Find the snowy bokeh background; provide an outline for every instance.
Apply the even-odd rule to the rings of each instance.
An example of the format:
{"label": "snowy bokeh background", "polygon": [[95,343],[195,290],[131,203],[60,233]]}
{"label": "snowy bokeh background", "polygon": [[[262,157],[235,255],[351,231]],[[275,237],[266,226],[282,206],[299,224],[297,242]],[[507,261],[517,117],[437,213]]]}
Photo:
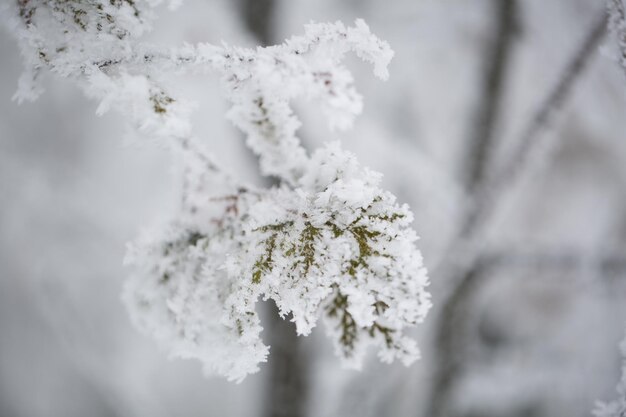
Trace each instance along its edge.
{"label": "snowy bokeh background", "polygon": [[[0,416],[267,416],[268,365],[239,385],[217,378],[205,378],[195,361],[170,360],[153,342],[133,330],[119,296],[127,272],[122,264],[126,244],[142,229],[175,211],[181,182],[165,148],[136,139],[119,114],[94,115],[97,104],[86,99],[75,85],[48,75],[45,93],[37,102],[17,105],[12,99],[22,67],[15,41],[2,31],[0,42]],[[522,183],[509,187],[485,245],[491,257],[464,308],[453,358],[461,364],[445,396],[446,416],[590,416],[596,400],[614,398],[620,370],[619,342],[626,327],[626,78],[615,59],[612,38],[605,37],[576,81],[563,107],[538,135],[550,143]],[[472,151],[468,141],[484,91],[485,51],[494,40],[494,0],[259,0],[255,7],[271,7],[268,35],[273,43],[300,32],[306,22],[365,19],[375,34],[389,42],[396,53],[387,83],[373,78],[368,68],[355,60],[351,64],[366,105],[353,130],[339,134],[328,131],[316,107],[308,103],[295,103],[303,121],[302,135],[309,149],[337,137],[367,165],[384,174],[384,185],[412,207],[426,265],[434,268],[449,247],[460,212],[467,203],[465,160]],[[428,416],[442,351],[435,336],[441,320],[436,306],[449,289],[436,270],[431,274],[434,310],[417,334],[423,358],[410,367],[381,365],[374,358],[362,372],[342,370],[326,339],[315,333],[302,343],[308,365],[305,404],[309,416]],[[516,23],[494,133],[494,164],[512,148],[605,6],[593,0],[517,0]],[[162,8],[151,39],[165,45],[204,41],[250,46],[258,44],[259,32],[244,18],[251,2],[226,0],[187,0],[175,12]],[[223,117],[228,107],[214,78],[187,77],[173,81],[183,97],[195,101],[194,128],[223,163],[248,180],[257,181],[255,163],[243,144],[242,135]]]}

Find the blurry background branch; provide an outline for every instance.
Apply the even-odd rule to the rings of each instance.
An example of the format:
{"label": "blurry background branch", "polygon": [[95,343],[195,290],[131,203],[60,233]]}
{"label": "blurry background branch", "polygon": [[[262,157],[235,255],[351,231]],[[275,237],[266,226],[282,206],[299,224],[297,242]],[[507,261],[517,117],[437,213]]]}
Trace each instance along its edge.
{"label": "blurry background branch", "polygon": [[[492,151],[495,138],[495,129],[501,107],[507,68],[512,55],[512,46],[515,30],[520,26],[517,0],[492,0],[490,4],[492,10],[493,34],[489,47],[485,50],[482,91],[468,146],[466,184],[468,191],[475,193],[483,187],[490,163],[488,159]],[[442,308],[439,326],[436,333],[437,361],[431,391],[431,397],[426,408],[426,415],[435,417],[447,415],[446,407],[448,403],[452,386],[460,371],[460,363],[456,356],[455,335],[456,320],[451,315],[452,310],[465,302],[465,298],[469,295],[467,288],[478,272],[470,268]],[[447,258],[447,262],[454,261],[457,252],[453,245],[452,256]],[[463,224],[461,233],[468,234],[468,226]],[[468,214],[465,223],[470,222],[472,215]],[[435,277],[440,278],[435,270]],[[449,279],[446,274],[443,279]]]}
{"label": "blurry background branch", "polygon": [[[302,337],[298,337],[294,325],[288,318],[281,320],[277,306],[271,301],[264,304],[268,314],[264,317],[265,329],[271,351],[267,366],[267,382],[264,389],[262,417],[303,417],[307,415],[308,401],[310,387],[309,382],[309,359],[303,343]],[[250,32],[262,46],[270,45],[276,42],[274,33],[275,21],[278,5],[275,0],[238,0],[238,10],[245,25]],[[266,185],[279,185],[275,179],[265,179]],[[249,158],[256,158],[251,152],[246,149]]]}
{"label": "blurry background branch", "polygon": [[496,38],[501,40],[493,44],[494,51],[487,54],[493,61],[487,73],[480,113],[475,131],[481,135],[482,140],[474,140],[473,167],[470,171],[469,189],[473,191],[472,201],[460,224],[460,232],[441,264],[436,267],[433,275],[451,289],[448,295],[442,300],[435,335],[437,362],[433,377],[432,396],[428,403],[426,415],[433,417],[449,415],[446,410],[454,386],[463,370],[461,347],[464,343],[462,335],[465,324],[463,318],[485,275],[484,264],[479,262],[490,224],[506,196],[514,189],[524,175],[528,175],[539,160],[547,158],[545,145],[540,134],[549,124],[556,113],[562,108],[590,58],[595,53],[606,30],[606,18],[604,10],[596,20],[580,46],[562,72],[556,84],[538,108],[529,124],[524,130],[508,162],[502,165],[502,172],[496,172],[485,180],[485,173],[490,165],[487,156],[497,117],[495,105],[501,101],[505,67],[511,53],[502,51],[511,48],[512,33],[517,25],[514,1],[494,1],[496,28]]}
{"label": "blurry background branch", "polygon": [[512,46],[516,32],[520,30],[519,14],[516,0],[492,0],[494,30],[485,50],[483,78],[480,83],[482,90],[476,110],[475,118],[467,144],[466,169],[464,175],[465,186],[471,193],[482,185],[490,167],[490,160],[496,138],[496,125],[499,119],[500,113],[503,109],[502,101],[507,71],[509,67],[513,50]]}
{"label": "blurry background branch", "polygon": [[549,157],[550,144],[546,144],[546,136],[542,134],[566,103],[588,62],[596,53],[606,31],[606,13],[602,11],[583,40],[580,46],[559,76],[557,82],[540,105],[521,135],[515,142],[516,148],[498,170],[481,184],[471,197],[469,208],[460,223],[460,235],[453,243],[453,248],[448,251],[449,256],[441,264],[442,268],[457,267],[461,270],[471,268],[474,259],[480,251],[481,242],[485,243],[485,235],[488,231],[490,224],[504,200],[526,175],[531,174],[533,169]]}
{"label": "blurry background branch", "polygon": [[587,270],[595,271],[598,276],[609,279],[615,278],[622,279],[626,276],[626,254],[617,249],[603,251],[597,254],[591,254],[573,250],[563,249],[559,250],[548,250],[523,252],[512,250],[487,251],[481,257],[477,263],[479,269],[486,270],[496,269],[515,270],[557,272],[562,275]]}
{"label": "blurry background branch", "polygon": [[[279,34],[298,32],[309,20],[349,22],[360,15],[397,51],[388,84],[370,83],[366,77],[356,77],[367,104],[353,134],[341,134],[348,148],[381,172],[402,201],[415,208],[416,228],[432,273],[435,308],[420,334],[424,358],[409,368],[368,363],[361,372],[341,371],[334,357],[326,362],[315,338],[297,338],[290,322],[276,319],[275,310],[263,316],[265,342],[272,346],[269,362],[240,386],[203,377],[193,361],[167,361],[165,355],[131,329],[118,301],[120,281],[127,273],[119,264],[123,245],[150,216],[168,212],[167,161],[151,154],[150,147],[123,149],[110,137],[121,137],[120,121],[109,116],[94,119],[92,107],[63,83],[46,83],[49,92],[39,103],[17,106],[10,101],[19,72],[19,55],[9,36],[0,37],[1,60],[0,152],[0,414],[4,416],[48,417],[185,415],[192,416],[436,416],[425,410],[438,394],[445,417],[588,417],[596,399],[612,399],[619,371],[617,340],[623,337],[626,288],[626,194],[624,69],[601,53],[588,72],[582,73],[602,41],[603,18],[591,21],[599,5],[595,0],[519,1],[476,0],[461,2],[399,0],[392,3],[362,0],[299,2],[252,0],[197,2],[189,0],[176,12],[160,15],[156,44],[225,40],[229,43],[274,44]],[[228,167],[258,179],[257,162],[222,116],[223,104],[212,82],[185,76],[180,85],[202,106],[198,127],[209,133],[207,143],[233,165]],[[608,0],[613,32],[607,43],[624,60],[624,1]],[[305,134],[326,139],[320,123],[305,118]],[[547,161],[549,166],[536,181],[521,181]],[[452,179],[459,174],[471,200],[458,198],[460,187]],[[516,141],[508,154],[495,152],[509,136]],[[443,392],[432,392],[434,378],[446,378]],[[511,213],[500,208],[511,193],[516,209]],[[455,222],[459,231],[446,251],[446,241]],[[315,348],[314,363],[298,343]],[[450,339],[426,345],[435,332]],[[493,218],[505,213],[504,228]],[[107,233],[92,230],[99,224]]]}

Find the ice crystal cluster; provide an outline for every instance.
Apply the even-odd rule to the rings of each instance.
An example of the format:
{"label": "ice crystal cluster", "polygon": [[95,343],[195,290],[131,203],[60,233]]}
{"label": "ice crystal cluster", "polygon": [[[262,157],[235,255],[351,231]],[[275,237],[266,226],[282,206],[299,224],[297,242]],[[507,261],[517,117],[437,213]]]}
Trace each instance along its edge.
{"label": "ice crystal cluster", "polygon": [[612,402],[606,403],[599,403],[593,414],[597,417],[622,417],[626,416],[626,339],[624,339],[621,344],[621,348],[623,357],[622,368],[622,377],[620,382],[617,387],[618,398]]}
{"label": "ice crystal cluster", "polygon": [[[412,215],[407,206],[398,204],[392,194],[380,188],[381,175],[361,166],[353,155],[332,141],[308,155],[296,134],[300,124],[289,104],[296,97],[317,101],[334,129],[348,129],[363,106],[350,73],[341,60],[349,51],[373,65],[375,75],[384,80],[393,53],[387,44],[371,34],[366,24],[358,19],[352,28],[339,23],[306,25],[305,33],[276,46],[252,49],[202,44],[167,49],[141,42],[141,35],[150,28],[151,8],[159,0],[18,0],[4,9],[7,24],[19,41],[26,66],[16,98],[35,98],[40,91],[38,77],[44,69],[74,80],[100,102],[99,112],[113,108],[125,113],[142,133],[168,143],[184,160],[183,203],[176,218],[130,243],[125,262],[133,269],[123,296],[135,326],[157,339],[172,356],[201,359],[207,373],[217,373],[237,382],[258,369],[258,364],[266,360],[269,350],[260,337],[262,328],[255,306],[260,299],[273,299],[283,318],[294,321],[298,334],[308,335],[321,318],[338,354],[349,366],[360,367],[367,347],[374,344],[382,361],[400,360],[407,365],[419,356],[415,341],[405,335],[406,328],[422,321],[430,306],[427,276],[411,225]],[[262,174],[277,177],[279,185],[261,190],[241,183],[219,166],[192,132],[186,105],[162,86],[167,75],[189,72],[218,74],[232,106],[227,116],[247,135],[247,143],[258,156]]]}

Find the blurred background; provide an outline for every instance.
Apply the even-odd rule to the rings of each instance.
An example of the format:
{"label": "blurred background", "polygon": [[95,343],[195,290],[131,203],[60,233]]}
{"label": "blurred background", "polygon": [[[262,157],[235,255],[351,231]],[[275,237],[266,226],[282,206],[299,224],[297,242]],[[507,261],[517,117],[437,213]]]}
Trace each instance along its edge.
{"label": "blurred background", "polygon": [[[15,41],[4,31],[0,39],[0,417],[149,416],[353,416],[566,417],[589,416],[596,400],[613,399],[620,372],[619,340],[623,338],[626,321],[626,76],[617,62],[614,38],[604,32],[605,5],[593,0],[187,0],[176,11],[161,9],[150,40],[168,45],[205,41],[250,46],[275,43],[300,32],[307,22],[365,19],[375,34],[389,42],[396,53],[387,83],[376,81],[365,64],[349,61],[366,106],[352,131],[339,134],[328,131],[317,108],[309,102],[294,103],[304,123],[300,133],[309,149],[337,137],[367,165],[384,174],[384,186],[412,207],[426,265],[430,268],[434,307],[425,323],[413,332],[422,349],[422,359],[411,366],[383,365],[372,357],[361,372],[342,370],[320,328],[305,340],[295,339],[289,325],[265,316],[265,341],[273,347],[268,363],[240,385],[202,376],[198,362],[168,359],[153,341],[136,333],[119,298],[126,272],[122,264],[125,246],[139,231],[176,211],[180,182],[166,149],[136,140],[118,113],[95,117],[95,106],[71,83],[48,75],[45,94],[36,102],[19,105],[11,101],[22,65]],[[196,102],[195,131],[231,170],[251,181],[259,181],[256,166],[243,145],[242,135],[223,117],[228,108],[215,78],[186,77],[175,81],[180,96]],[[458,242],[475,239],[480,245],[463,245]]]}

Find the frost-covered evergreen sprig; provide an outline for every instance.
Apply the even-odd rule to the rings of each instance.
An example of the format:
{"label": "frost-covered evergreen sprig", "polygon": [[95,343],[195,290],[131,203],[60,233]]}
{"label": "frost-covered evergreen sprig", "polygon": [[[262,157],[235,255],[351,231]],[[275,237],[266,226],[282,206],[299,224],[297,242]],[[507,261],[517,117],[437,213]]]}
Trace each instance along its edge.
{"label": "frost-covered evergreen sprig", "polygon": [[606,403],[599,403],[594,411],[594,415],[597,417],[622,417],[626,416],[626,339],[624,339],[621,344],[621,349],[623,357],[622,366],[622,373],[621,380],[617,387],[618,398],[612,402]]}
{"label": "frost-covered evergreen sprig", "polygon": [[[159,0],[18,0],[4,11],[10,26],[19,41],[26,66],[17,96],[18,100],[37,97],[39,75],[45,69],[78,82],[88,95],[100,101],[99,113],[111,108],[123,111],[146,136],[160,138],[181,152],[186,165],[182,207],[177,218],[130,244],[125,262],[134,270],[124,289],[124,298],[136,327],[154,337],[174,356],[200,359],[208,373],[217,373],[238,381],[258,369],[258,364],[266,359],[269,348],[260,340],[261,324],[255,308],[260,299],[274,299],[282,316],[295,322],[298,334],[307,335],[321,318],[343,362],[358,368],[368,345],[377,346],[381,360],[411,363],[419,354],[415,341],[404,335],[404,329],[421,321],[430,307],[427,276],[411,225],[412,215],[407,206],[399,205],[393,195],[380,188],[380,175],[359,165],[355,157],[333,141],[308,156],[296,134],[300,124],[289,104],[296,97],[319,101],[332,128],[347,129],[363,106],[350,73],[341,60],[350,51],[373,65],[376,76],[387,78],[387,66],[393,55],[388,45],[372,35],[363,20],[348,28],[340,23],[307,25],[305,33],[276,46],[252,49],[202,44],[166,49],[140,42],[141,35],[150,28],[151,8]],[[281,185],[263,190],[244,186],[221,168],[192,134],[188,107],[161,85],[167,73],[190,73],[218,73],[232,106],[228,117],[247,134],[247,143],[259,156],[262,174],[278,177]]]}
{"label": "frost-covered evergreen sprig", "polygon": [[623,0],[608,0],[607,3],[609,18],[609,28],[614,35],[616,40],[620,55],[619,62],[626,74],[626,6]]}

